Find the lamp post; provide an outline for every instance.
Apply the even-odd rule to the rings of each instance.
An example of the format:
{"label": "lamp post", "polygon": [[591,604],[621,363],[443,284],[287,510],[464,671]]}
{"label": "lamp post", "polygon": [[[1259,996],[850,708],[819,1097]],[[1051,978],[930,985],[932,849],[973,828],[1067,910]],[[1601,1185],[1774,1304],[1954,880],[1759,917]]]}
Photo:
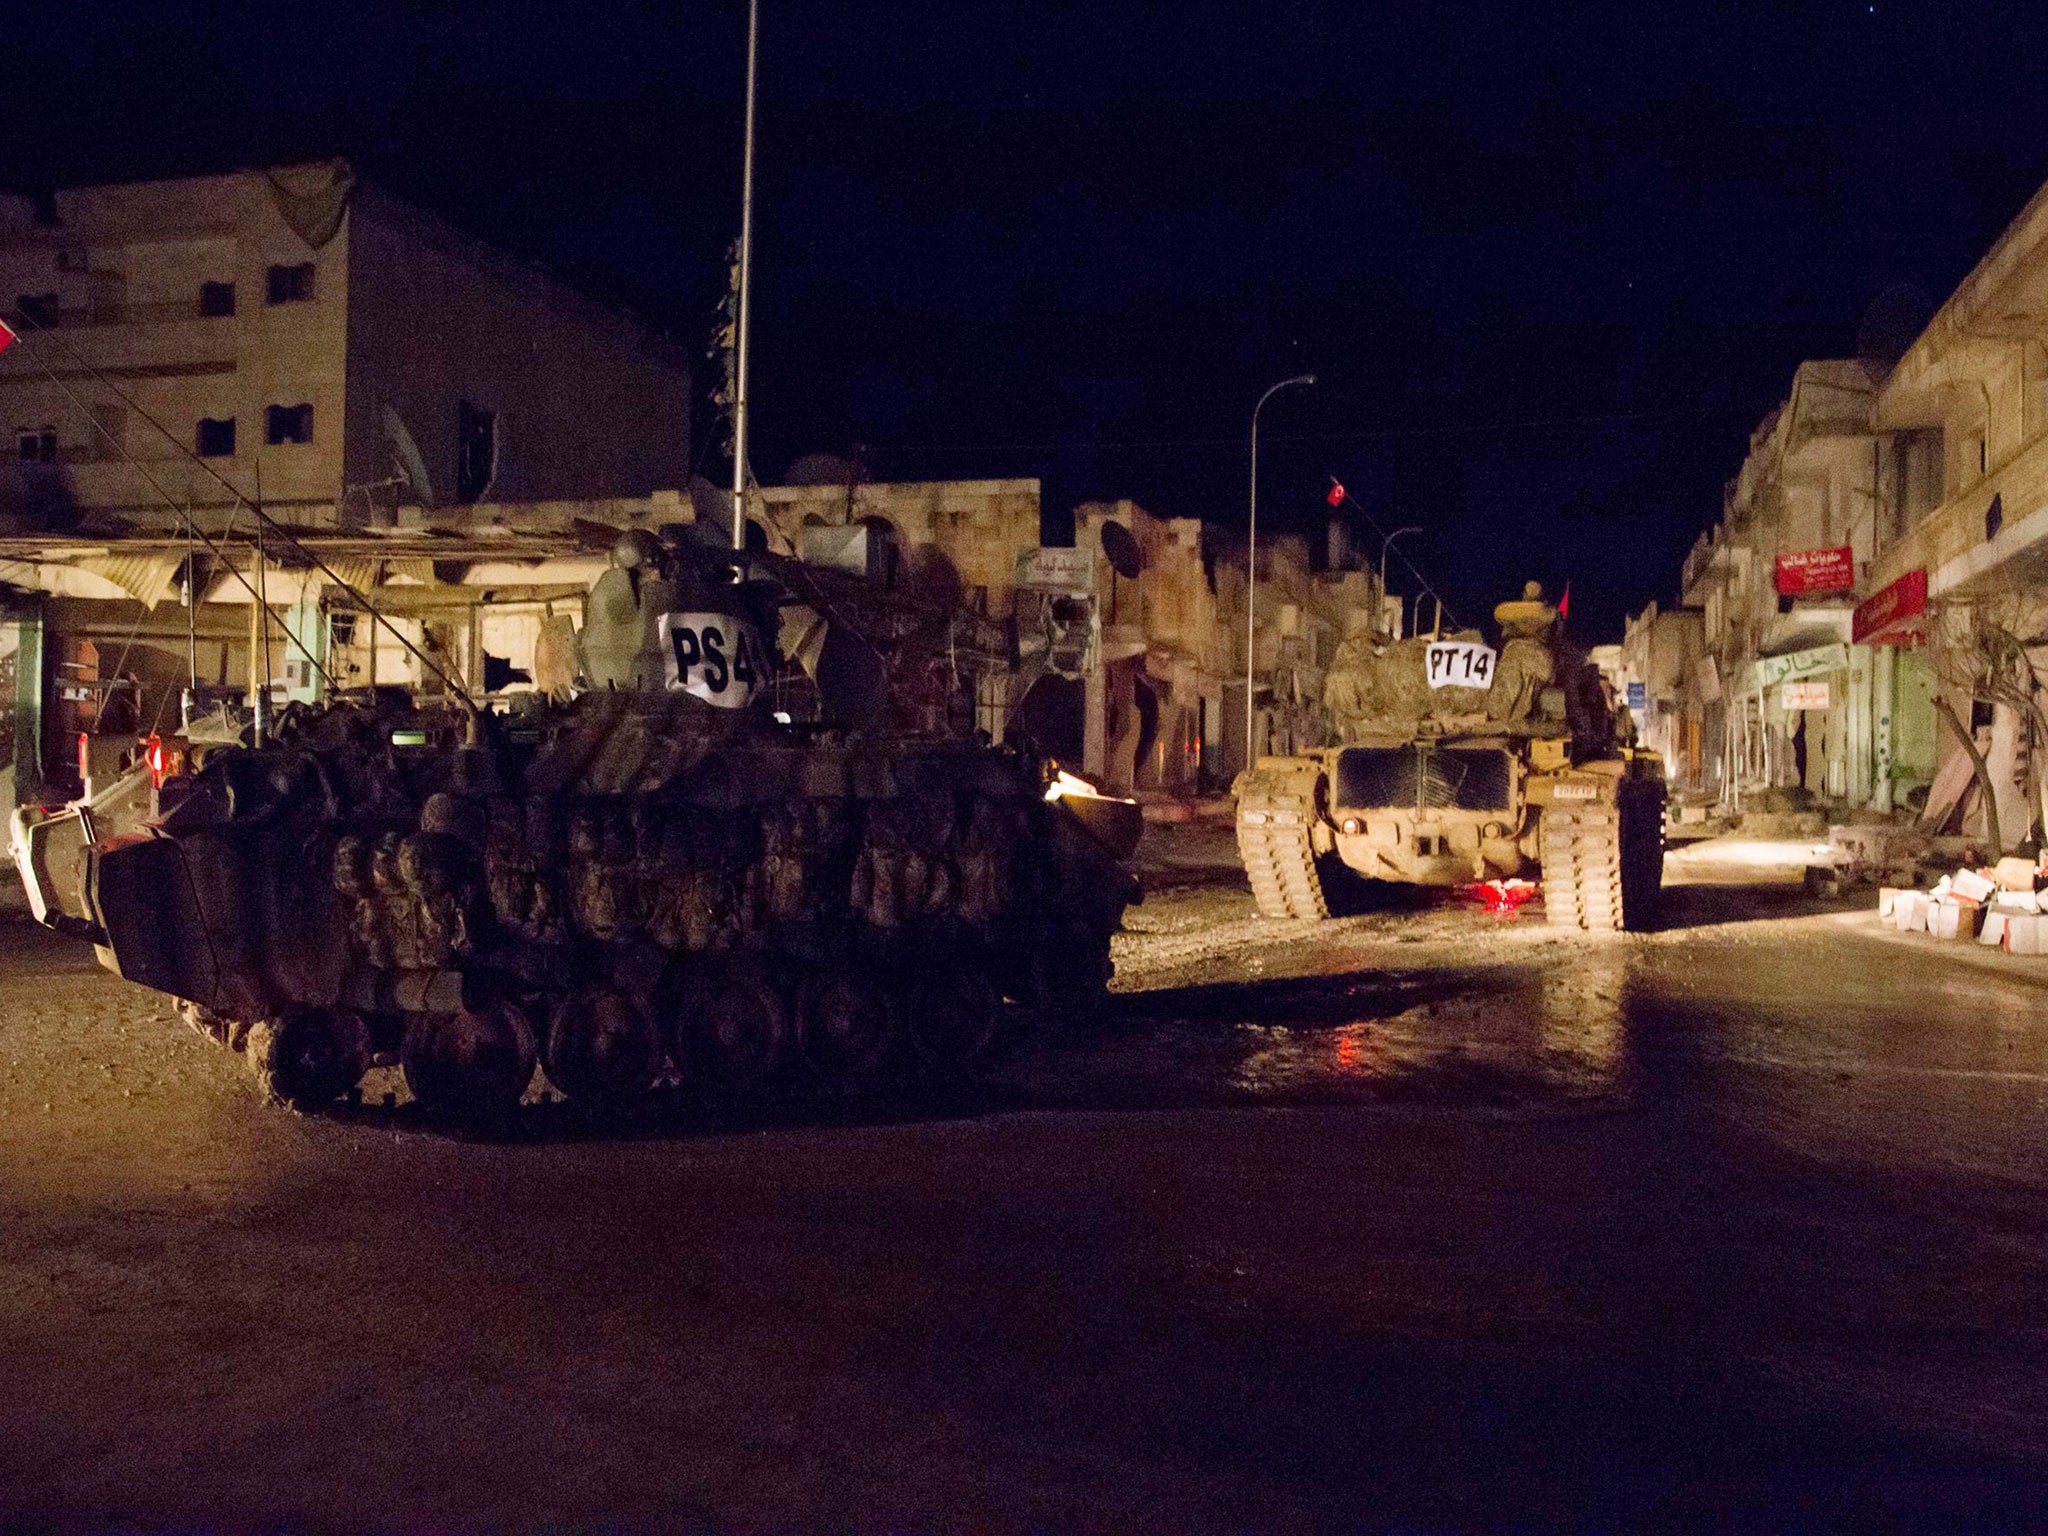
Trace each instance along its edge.
{"label": "lamp post", "polygon": [[1313,385],[1316,381],[1315,374],[1304,374],[1277,382],[1261,396],[1252,413],[1250,436],[1251,473],[1247,566],[1247,625],[1245,767],[1249,771],[1255,764],[1254,748],[1254,706],[1256,571],[1256,515],[1258,480],[1258,424],[1260,411],[1273,394],[1292,385]]}
{"label": "lamp post", "polygon": [[1391,545],[1402,535],[1424,531],[1420,527],[1408,526],[1396,530],[1383,538],[1378,574],[1378,589],[1382,604],[1387,593],[1386,578],[1387,556]]}

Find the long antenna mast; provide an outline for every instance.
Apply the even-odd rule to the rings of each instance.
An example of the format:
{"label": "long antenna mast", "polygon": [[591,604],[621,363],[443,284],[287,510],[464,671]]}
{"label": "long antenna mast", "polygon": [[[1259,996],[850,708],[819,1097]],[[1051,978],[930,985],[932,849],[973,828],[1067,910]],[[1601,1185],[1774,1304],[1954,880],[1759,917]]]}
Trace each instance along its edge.
{"label": "long antenna mast", "polygon": [[734,452],[731,538],[734,552],[745,551],[745,519],[748,448],[748,395],[751,247],[758,13],[758,0],[749,0],[743,167],[742,222],[740,237],[736,337],[737,362],[734,407]]}

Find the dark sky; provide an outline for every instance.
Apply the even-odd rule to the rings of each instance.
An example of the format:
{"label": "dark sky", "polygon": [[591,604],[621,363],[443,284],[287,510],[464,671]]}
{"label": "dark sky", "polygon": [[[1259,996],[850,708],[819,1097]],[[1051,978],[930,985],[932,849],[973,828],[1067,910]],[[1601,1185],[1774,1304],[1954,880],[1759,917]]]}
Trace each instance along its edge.
{"label": "dark sky", "polygon": [[[1050,505],[1112,495],[1242,528],[1248,411],[1267,383],[1309,369],[1322,383],[1267,407],[1262,522],[1319,530],[1328,475],[1339,476],[1381,525],[1423,524],[1404,545],[1465,615],[1481,612],[1527,574],[1572,586],[1588,639],[1675,585],[1678,563],[1801,357],[1853,354],[1865,306],[1891,283],[1944,297],[2048,172],[2048,8],[2015,4],[1423,5],[1336,3],[765,3],[757,212],[755,466],[770,481],[799,453],[862,446],[876,478],[1043,476]],[[744,5],[606,1],[527,14],[509,5],[269,4],[16,8],[0,73],[0,182],[21,190],[345,153],[388,187],[701,343],[736,223]]]}

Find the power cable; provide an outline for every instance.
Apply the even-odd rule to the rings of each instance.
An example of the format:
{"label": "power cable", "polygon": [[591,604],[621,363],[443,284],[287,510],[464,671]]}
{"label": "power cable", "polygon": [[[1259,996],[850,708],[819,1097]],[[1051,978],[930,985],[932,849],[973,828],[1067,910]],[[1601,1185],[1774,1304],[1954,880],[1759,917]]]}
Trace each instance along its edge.
{"label": "power cable", "polygon": [[[252,602],[260,602],[259,594],[220,544],[198,527],[196,518],[191,518],[147,468],[126,451],[125,446],[114,439],[110,430],[92,414],[89,406],[38,357],[37,365],[97,431],[106,438],[109,444],[185,522],[188,535],[197,538],[250,595]],[[320,661],[295,635],[290,635],[294,642],[329,685],[339,691],[339,685]],[[195,583],[193,602],[198,602]]]}
{"label": "power cable", "polygon": [[[1463,627],[1449,604],[1404,551],[1396,547],[1391,552],[1398,557],[1426,594],[1435,598],[1441,612],[1454,626]],[[1346,491],[1344,504],[1354,508],[1358,516],[1376,533],[1380,535],[1384,550],[1389,536],[1375,518]],[[1329,475],[1332,483],[1341,486],[1342,482],[1334,475]]]}
{"label": "power cable", "polygon": [[[478,708],[466,689],[391,623],[364,594],[331,568],[283,525],[255,504],[79,352],[59,338],[54,341],[82,368],[232,497],[238,508],[245,507],[256,517],[261,527],[282,537],[293,551],[344,591],[472,712]],[[119,442],[112,445],[177,511],[176,504]],[[32,316],[23,316],[37,334],[55,338],[55,330]],[[62,389],[62,379],[39,357],[36,365]],[[99,427],[112,444],[111,433]],[[66,393],[77,404],[77,399],[67,388]],[[323,677],[333,678],[321,668]]]}

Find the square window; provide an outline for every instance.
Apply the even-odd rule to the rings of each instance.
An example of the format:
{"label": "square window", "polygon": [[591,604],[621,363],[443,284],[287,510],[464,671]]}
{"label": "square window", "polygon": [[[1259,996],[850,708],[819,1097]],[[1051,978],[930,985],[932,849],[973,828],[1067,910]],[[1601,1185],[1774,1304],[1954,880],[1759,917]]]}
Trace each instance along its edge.
{"label": "square window", "polygon": [[218,317],[231,316],[236,313],[236,290],[233,282],[203,282],[200,287],[199,312],[202,317]]}
{"label": "square window", "polygon": [[272,405],[266,409],[266,441],[269,445],[308,444],[312,442],[313,420],[313,406],[307,402],[292,406]]}
{"label": "square window", "polygon": [[196,453],[202,457],[227,457],[235,454],[236,424],[234,418],[219,419],[203,418],[198,421],[196,437]]}
{"label": "square window", "polygon": [[295,265],[271,265],[267,272],[267,302],[272,305],[311,301],[314,297],[314,263],[309,262]]}
{"label": "square window", "polygon": [[16,299],[16,311],[24,322],[39,328],[53,328],[58,324],[59,296],[53,292],[40,294],[19,294]]}
{"label": "square window", "polygon": [[18,433],[18,456],[21,463],[51,464],[55,462],[57,454],[57,436],[54,428],[46,426],[36,429],[21,429]]}

